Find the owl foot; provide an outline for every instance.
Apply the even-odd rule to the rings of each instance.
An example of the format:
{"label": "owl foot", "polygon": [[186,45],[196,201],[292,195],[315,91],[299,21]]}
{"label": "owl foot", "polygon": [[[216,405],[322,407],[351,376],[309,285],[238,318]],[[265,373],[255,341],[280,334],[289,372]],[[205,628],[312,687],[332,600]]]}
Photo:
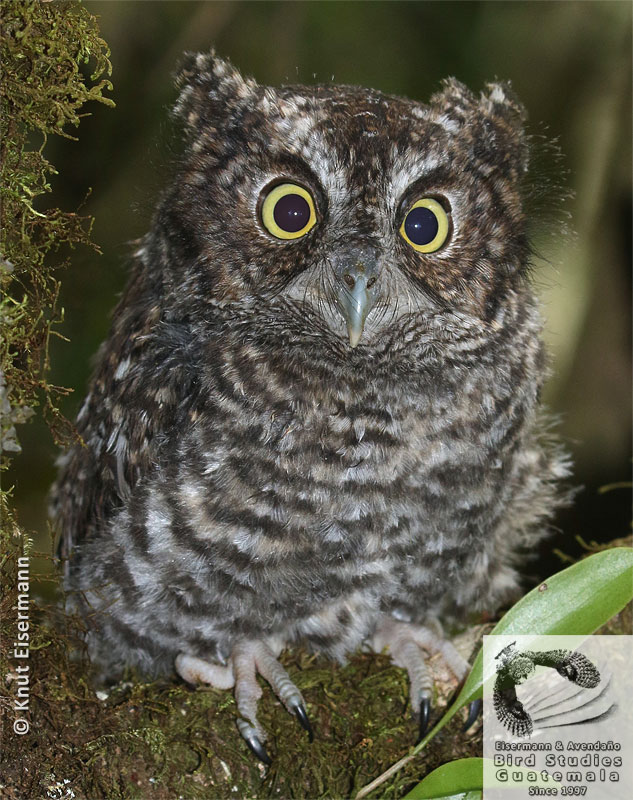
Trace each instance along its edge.
{"label": "owl foot", "polygon": [[387,649],[394,664],[407,670],[410,683],[410,699],[413,715],[419,719],[419,741],[423,738],[428,728],[432,709],[433,682],[424,658],[424,653],[432,654],[439,653],[456,678],[460,681],[465,677],[469,668],[468,662],[459,654],[453,645],[426,627],[396,620],[394,618],[385,616],[378,625],[371,642],[372,649],[377,653]]}
{"label": "owl foot", "polygon": [[226,666],[213,664],[192,656],[181,654],[175,659],[176,670],[189,683],[203,682],[222,689],[234,687],[236,702],[241,718],[237,720],[237,727],[252,752],[267,766],[271,761],[264,746],[266,735],[257,718],[257,704],[263,692],[257,680],[257,674],[261,675],[270,685],[287,710],[294,713],[302,727],[307,731],[311,743],[314,736],[307,714],[303,697],[275,656],[269,645],[262,641],[236,643]]}

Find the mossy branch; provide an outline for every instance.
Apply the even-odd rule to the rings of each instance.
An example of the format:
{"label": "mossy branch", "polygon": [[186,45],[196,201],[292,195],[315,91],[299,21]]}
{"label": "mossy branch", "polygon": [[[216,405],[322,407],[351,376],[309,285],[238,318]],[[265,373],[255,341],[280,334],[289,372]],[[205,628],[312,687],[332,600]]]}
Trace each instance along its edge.
{"label": "mossy branch", "polygon": [[[76,0],[48,3],[33,0],[4,0],[0,8],[2,76],[0,82],[0,325],[0,399],[1,425],[0,434],[1,468],[7,468],[11,454],[20,450],[14,426],[32,416],[34,407],[41,406],[57,442],[72,439],[72,426],[64,420],[57,406],[57,399],[70,391],[47,383],[46,376],[49,367],[48,346],[55,327],[64,319],[58,304],[60,286],[56,274],[68,261],[60,255],[60,248],[82,244],[98,249],[90,240],[92,218],[56,208],[42,208],[42,198],[51,192],[50,177],[58,173],[43,154],[49,135],[73,138],[68,129],[80,124],[82,108],[89,100],[114,105],[104,92],[111,89],[109,50],[98,32],[95,18]],[[86,78],[81,69],[88,64],[92,73]]]}

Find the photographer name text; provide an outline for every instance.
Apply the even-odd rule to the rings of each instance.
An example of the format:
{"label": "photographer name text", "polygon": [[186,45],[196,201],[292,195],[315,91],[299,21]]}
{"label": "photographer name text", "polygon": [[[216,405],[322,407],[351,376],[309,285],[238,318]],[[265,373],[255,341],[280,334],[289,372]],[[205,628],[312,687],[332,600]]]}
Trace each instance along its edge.
{"label": "photographer name text", "polygon": [[29,613],[30,609],[30,565],[28,556],[22,556],[17,559],[18,570],[17,575],[17,603],[15,607],[17,612],[16,626],[17,630],[12,653],[15,663],[9,677],[12,684],[16,687],[13,708],[17,713],[13,725],[14,732],[19,735],[25,735],[30,730],[30,723],[28,718],[30,699],[30,666],[28,662],[30,655]]}

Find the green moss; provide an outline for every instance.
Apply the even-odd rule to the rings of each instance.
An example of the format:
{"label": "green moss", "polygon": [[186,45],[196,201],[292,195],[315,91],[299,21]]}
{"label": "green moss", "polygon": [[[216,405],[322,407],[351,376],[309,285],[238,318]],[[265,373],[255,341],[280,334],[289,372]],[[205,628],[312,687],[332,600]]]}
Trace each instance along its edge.
{"label": "green moss", "polygon": [[[45,195],[51,192],[50,178],[57,172],[43,154],[48,136],[55,135],[73,139],[69,130],[79,125],[85,103],[92,100],[113,106],[103,92],[111,89],[109,51],[105,42],[99,37],[95,19],[77,2],[40,3],[35,0],[3,0],[0,9],[2,29],[0,59],[3,67],[0,88],[0,319],[2,334],[0,341],[0,402],[2,406],[2,467],[6,469],[11,453],[19,451],[14,424],[27,420],[35,406],[41,406],[57,440],[67,441],[73,430],[58,411],[56,399],[68,390],[47,383],[49,341],[63,317],[58,305],[59,284],[57,273],[67,262],[60,252],[78,244],[93,246],[90,240],[91,219],[72,212],[44,206]],[[81,70],[87,64],[92,72],[88,79]]]}

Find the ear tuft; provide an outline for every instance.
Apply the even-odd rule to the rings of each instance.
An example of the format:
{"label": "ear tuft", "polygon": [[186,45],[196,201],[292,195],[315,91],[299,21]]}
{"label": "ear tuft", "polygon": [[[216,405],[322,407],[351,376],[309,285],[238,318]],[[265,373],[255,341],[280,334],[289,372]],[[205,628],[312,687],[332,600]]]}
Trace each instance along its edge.
{"label": "ear tuft", "polygon": [[527,120],[527,111],[516,95],[509,81],[485,84],[487,92],[482,92],[481,97],[482,105],[484,105],[492,116],[503,118],[511,124],[522,130],[524,124]]}
{"label": "ear tuft", "polygon": [[509,82],[487,84],[484,92],[478,97],[453,77],[443,81],[443,90],[432,97],[430,103],[446,128],[472,137],[472,154],[492,168],[496,168],[506,173],[522,174],[527,170],[528,152],[524,125],[527,118],[526,110],[517,98]]}
{"label": "ear tuft", "polygon": [[442,90],[434,94],[430,100],[430,105],[442,116],[443,120],[453,123],[454,127],[463,125],[477,107],[477,99],[467,86],[452,77],[442,80]]}
{"label": "ear tuft", "polygon": [[527,111],[515,94],[510,82],[488,83],[485,92],[481,92],[480,109],[485,121],[481,129],[483,135],[487,140],[483,146],[495,160],[500,168],[515,170],[520,174],[526,172],[528,164],[528,150],[525,126],[527,119]]}
{"label": "ear tuft", "polygon": [[209,53],[185,53],[176,72],[175,86],[181,91],[173,110],[174,115],[181,119],[189,131],[194,132],[204,123],[208,122],[217,124],[218,118],[225,115],[242,104],[254,94],[257,88],[256,82],[252,78],[244,79],[240,72],[228,61],[218,57],[212,49]]}

